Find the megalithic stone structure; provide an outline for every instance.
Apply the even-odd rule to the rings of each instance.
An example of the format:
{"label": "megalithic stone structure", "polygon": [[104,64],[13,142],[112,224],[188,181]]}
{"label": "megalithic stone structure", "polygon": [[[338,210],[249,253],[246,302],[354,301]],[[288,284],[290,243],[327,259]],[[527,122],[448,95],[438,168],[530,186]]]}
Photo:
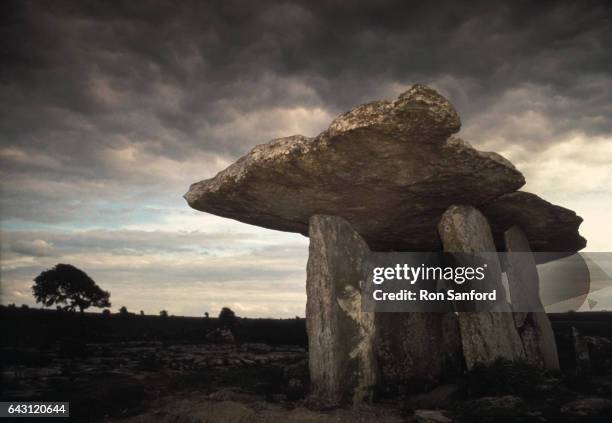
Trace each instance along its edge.
{"label": "megalithic stone structure", "polygon": [[365,242],[346,220],[333,216],[315,215],[310,218],[309,229],[310,242],[306,284],[307,296],[306,316],[309,345],[309,360],[310,376],[313,389],[312,396],[319,402],[328,405],[337,405],[349,402],[359,403],[368,400],[377,381],[377,367],[374,354],[375,334],[374,313],[361,312],[361,293],[360,282],[363,277],[361,270],[369,250]]}
{"label": "megalithic stone structure", "polygon": [[325,215],[313,215],[310,220],[309,228],[310,242],[307,269],[307,329],[309,341],[309,362],[311,382],[313,387],[312,397],[320,404],[331,405],[366,402],[370,400],[375,386],[407,383],[414,380],[436,382],[445,370],[454,367],[460,369],[461,345],[458,322],[455,313],[375,313],[362,311],[361,287],[364,277],[362,270],[364,261],[370,251],[366,243],[344,218]]}
{"label": "megalithic stone structure", "polygon": [[[505,310],[502,301],[499,312],[460,312],[458,316],[464,356],[467,368],[471,369],[477,363],[489,363],[500,357],[511,360],[524,359],[525,354],[520,337],[514,323],[513,316],[507,303]],[[496,252],[495,246],[489,225],[484,215],[472,206],[451,206],[443,215],[440,221],[438,230],[445,251],[463,253]],[[488,262],[490,279],[496,284],[490,287],[497,289],[498,296],[503,295],[504,289],[501,283],[501,267],[499,262],[496,258]]]}
{"label": "megalithic stone structure", "polygon": [[[362,313],[360,305],[360,262],[369,249],[376,252],[503,251],[508,248],[504,233],[514,225],[520,226],[532,251],[558,253],[536,256],[545,261],[573,255],[587,244],[577,231],[583,219],[570,210],[552,204],[533,194],[517,191],[526,182],[520,171],[498,153],[480,151],[454,135],[461,127],[459,116],[448,100],[429,87],[415,85],[392,101],[375,101],[360,105],[334,119],[328,128],[315,137],[294,135],[255,146],[250,152],[213,177],[193,184],[184,196],[191,208],[266,228],[299,233],[311,237],[307,284],[307,314],[310,366],[313,394],[329,404],[366,401],[375,383],[404,383],[415,377],[436,380],[444,364],[455,360],[459,333],[467,367],[502,356],[510,359],[525,358],[524,342],[539,328],[538,342],[526,342],[541,349],[528,351],[530,358],[545,354],[546,323],[518,316],[520,335],[511,313],[459,313],[458,318],[452,314]],[[547,368],[555,367],[552,356],[542,359]],[[500,274],[499,263],[493,266],[496,279]],[[449,354],[436,353],[436,349],[448,348]],[[540,320],[539,312],[530,316]]]}
{"label": "megalithic stone structure", "polygon": [[551,324],[540,299],[539,286],[539,278],[535,260],[525,234],[518,226],[514,226],[504,233],[506,252],[511,253],[506,256],[506,272],[508,280],[509,290],[513,305],[525,310],[537,310],[526,312],[518,312],[514,313],[515,323],[522,341],[527,361],[534,365],[550,370],[559,370],[559,361],[555,339]]}

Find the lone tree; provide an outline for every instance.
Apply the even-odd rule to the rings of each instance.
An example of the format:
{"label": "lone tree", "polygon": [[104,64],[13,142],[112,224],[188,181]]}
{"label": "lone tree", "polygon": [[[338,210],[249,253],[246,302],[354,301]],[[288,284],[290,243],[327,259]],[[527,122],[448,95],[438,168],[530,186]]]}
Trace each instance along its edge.
{"label": "lone tree", "polygon": [[223,307],[218,317],[219,321],[223,327],[231,329],[235,324],[237,320],[237,318],[234,312],[228,307]]}
{"label": "lone tree", "polygon": [[58,264],[54,267],[44,271],[35,278],[32,288],[36,301],[41,303],[45,306],[59,305],[65,305],[62,309],[72,311],[78,307],[81,313],[91,306],[102,308],[112,306],[109,301],[110,293],[101,289],[85,272],[69,264]]}

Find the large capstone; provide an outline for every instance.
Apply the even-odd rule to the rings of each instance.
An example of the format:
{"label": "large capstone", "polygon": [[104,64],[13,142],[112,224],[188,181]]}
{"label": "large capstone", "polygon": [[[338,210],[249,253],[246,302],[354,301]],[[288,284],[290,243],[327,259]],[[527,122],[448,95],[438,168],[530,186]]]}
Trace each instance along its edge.
{"label": "large capstone", "polygon": [[581,220],[572,212],[546,202],[531,194],[516,194],[517,198],[503,196],[514,192],[525,183],[523,175],[508,161],[496,153],[480,152],[454,135],[460,128],[460,120],[453,106],[434,90],[417,84],[393,101],[377,101],[359,106],[335,119],[327,130],[312,139],[299,135],[276,139],[259,146],[211,179],[193,184],[185,197],[192,208],[275,230],[297,232],[307,236],[309,218],[317,213],[344,217],[366,241],[373,251],[436,251],[442,249],[436,231],[437,222],[451,204],[479,205],[491,222],[498,248],[503,249],[503,232],[518,220],[535,251],[575,252],[586,245],[577,230]]}

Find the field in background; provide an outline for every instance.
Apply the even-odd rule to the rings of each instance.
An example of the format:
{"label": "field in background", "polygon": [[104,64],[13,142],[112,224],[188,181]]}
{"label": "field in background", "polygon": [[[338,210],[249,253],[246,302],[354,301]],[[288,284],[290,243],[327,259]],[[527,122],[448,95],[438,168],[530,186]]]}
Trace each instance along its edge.
{"label": "field in background", "polygon": [[[51,310],[0,306],[0,346],[20,346],[47,345],[63,340],[76,339],[88,343],[98,343],[128,341],[205,342],[206,334],[221,326],[218,318],[143,315],[130,314],[126,315],[116,314],[58,312]],[[232,330],[238,342],[258,342],[274,345],[288,344],[306,346],[307,340],[304,319],[259,319],[239,318]]]}
{"label": "field in background", "polygon": [[[234,339],[230,341],[209,336],[220,332],[221,322],[216,318],[195,317],[153,316],[89,313],[84,314],[12,307],[0,307],[0,357],[1,371],[0,396],[1,400],[43,401],[70,401],[74,421],[99,421],[150,413],[164,399],[173,407],[178,397],[197,403],[229,400],[248,403],[269,404],[290,409],[297,406],[309,391],[307,356],[307,339],[304,319],[258,319],[238,318],[232,330]],[[553,397],[543,400],[536,398],[535,411],[549,413],[550,402],[567,402],[578,396],[610,391],[610,362],[608,353],[593,356],[594,373],[600,381],[574,377],[575,357],[571,335],[571,327],[576,327],[583,336],[592,338],[608,351],[612,334],[612,312],[550,314],[564,374],[555,379],[563,389],[555,388]],[[509,388],[513,373],[500,378],[499,368],[493,368],[489,386],[477,377],[474,385],[498,394]],[[463,393],[471,378],[450,382]],[[409,399],[400,399],[400,405],[408,407],[404,412],[410,413]],[[525,379],[521,372],[517,379]],[[556,410],[550,415],[557,418]]]}

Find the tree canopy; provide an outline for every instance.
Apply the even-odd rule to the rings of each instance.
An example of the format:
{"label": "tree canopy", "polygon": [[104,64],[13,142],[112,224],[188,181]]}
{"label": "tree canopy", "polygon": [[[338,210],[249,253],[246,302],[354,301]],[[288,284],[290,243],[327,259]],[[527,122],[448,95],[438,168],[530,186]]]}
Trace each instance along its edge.
{"label": "tree canopy", "polygon": [[232,328],[235,324],[237,320],[237,318],[234,312],[228,307],[223,307],[220,313],[218,318],[221,325],[227,328]]}
{"label": "tree canopy", "polygon": [[64,309],[72,311],[77,308],[82,312],[91,306],[102,308],[112,306],[109,301],[110,293],[101,289],[85,272],[72,265],[60,263],[51,269],[46,270],[40,273],[34,280],[34,284],[32,288],[36,301],[41,303],[45,306],[62,305]]}

